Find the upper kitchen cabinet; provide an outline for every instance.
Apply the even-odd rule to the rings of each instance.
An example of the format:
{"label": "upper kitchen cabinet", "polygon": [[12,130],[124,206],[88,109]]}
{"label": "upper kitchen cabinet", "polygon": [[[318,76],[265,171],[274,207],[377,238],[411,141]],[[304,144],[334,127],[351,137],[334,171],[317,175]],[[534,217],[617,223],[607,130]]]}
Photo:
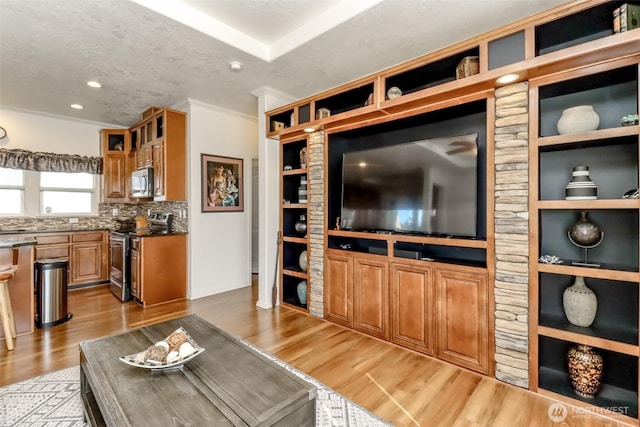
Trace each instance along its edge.
{"label": "upper kitchen cabinet", "polygon": [[[153,107],[142,114],[142,120],[127,129],[102,131],[103,163],[104,167],[103,188],[103,201],[111,202],[134,201],[130,196],[130,175],[135,169],[152,168],[154,173],[154,201],[186,201],[186,114],[175,110]],[[111,143],[110,139],[119,134],[123,135],[123,150],[113,153],[107,150]]]}
{"label": "upper kitchen cabinet", "polygon": [[130,149],[130,137],[128,129],[104,129],[100,131],[101,151],[101,155],[103,159],[102,194],[102,202],[121,202],[127,200],[128,190],[128,177],[130,172],[128,165],[128,153]]}

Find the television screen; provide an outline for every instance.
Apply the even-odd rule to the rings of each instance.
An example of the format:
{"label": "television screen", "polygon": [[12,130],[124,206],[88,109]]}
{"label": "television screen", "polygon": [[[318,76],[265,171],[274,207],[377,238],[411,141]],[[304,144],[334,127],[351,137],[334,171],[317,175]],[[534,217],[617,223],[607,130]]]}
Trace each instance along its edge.
{"label": "television screen", "polygon": [[460,237],[476,237],[478,133],[457,136],[416,141],[385,147],[345,153],[343,159],[341,227],[348,230],[397,232]]}

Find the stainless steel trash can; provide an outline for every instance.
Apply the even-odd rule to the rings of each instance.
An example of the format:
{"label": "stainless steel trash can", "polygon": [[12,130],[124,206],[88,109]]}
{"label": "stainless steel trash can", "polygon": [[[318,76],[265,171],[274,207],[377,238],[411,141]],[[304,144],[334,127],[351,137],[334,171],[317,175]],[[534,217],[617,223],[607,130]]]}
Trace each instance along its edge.
{"label": "stainless steel trash can", "polygon": [[36,308],[35,323],[38,328],[44,328],[60,324],[69,320],[73,315],[67,311],[68,260],[64,258],[56,258],[54,259],[44,259],[36,261],[34,265],[35,275],[34,273],[36,293]]}

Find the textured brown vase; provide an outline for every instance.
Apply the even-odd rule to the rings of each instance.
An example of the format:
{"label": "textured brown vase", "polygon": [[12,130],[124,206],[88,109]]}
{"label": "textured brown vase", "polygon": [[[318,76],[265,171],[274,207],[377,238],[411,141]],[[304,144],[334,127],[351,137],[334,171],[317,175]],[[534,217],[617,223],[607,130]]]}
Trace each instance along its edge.
{"label": "textured brown vase", "polygon": [[601,381],[603,370],[603,358],[589,346],[579,344],[570,348],[567,354],[568,365],[571,382],[575,392],[582,397],[593,398],[598,392],[601,385]]}

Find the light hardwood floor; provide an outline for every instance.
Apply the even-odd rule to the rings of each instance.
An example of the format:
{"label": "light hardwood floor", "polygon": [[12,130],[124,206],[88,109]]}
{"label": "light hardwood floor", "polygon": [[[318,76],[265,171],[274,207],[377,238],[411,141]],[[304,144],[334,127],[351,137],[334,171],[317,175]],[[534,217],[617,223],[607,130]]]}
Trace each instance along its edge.
{"label": "light hardwood floor", "polygon": [[71,292],[67,303],[73,315],[72,321],[46,329],[36,329],[35,333],[18,337],[15,350],[9,353],[0,340],[0,387],[5,385],[79,364],[78,343],[173,318],[195,313],[232,334],[240,337],[267,351],[320,381],[396,426],[593,426],[618,425],[588,413],[572,413],[570,407],[565,422],[553,423],[547,413],[553,401],[541,396],[369,337],[287,307],[265,310],[256,308],[257,288],[255,277],[253,286],[197,300],[172,303],[144,309],[132,302],[120,303],[105,286]]}

